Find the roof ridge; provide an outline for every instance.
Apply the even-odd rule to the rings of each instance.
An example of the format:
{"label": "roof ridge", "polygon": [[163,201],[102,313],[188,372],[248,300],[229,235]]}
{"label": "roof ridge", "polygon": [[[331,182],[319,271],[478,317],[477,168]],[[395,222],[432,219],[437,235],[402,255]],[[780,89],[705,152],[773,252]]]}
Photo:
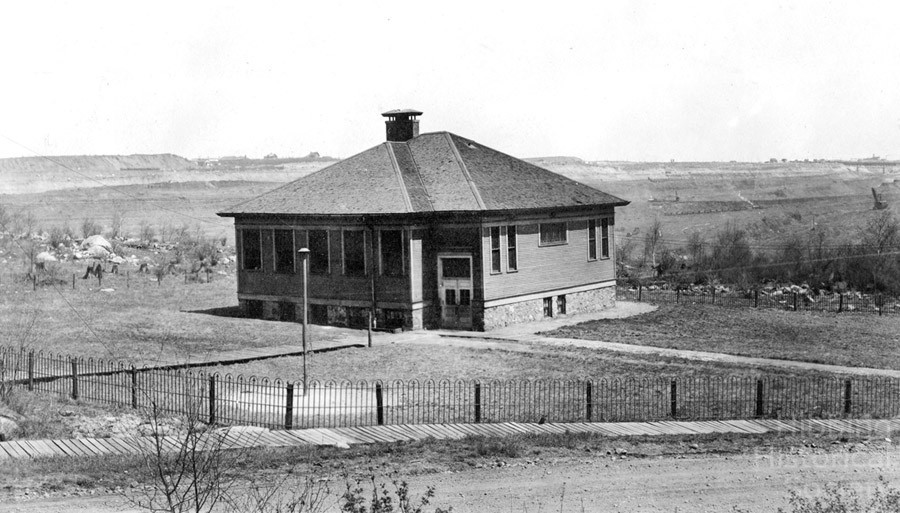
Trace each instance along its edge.
{"label": "roof ridge", "polygon": [[431,211],[435,211],[434,202],[430,193],[422,177],[419,164],[416,161],[415,155],[409,145],[409,141],[402,143],[405,144],[409,153],[410,158],[412,162],[415,167],[415,173],[420,183],[425,194],[425,198],[426,198],[431,208]]}
{"label": "roof ridge", "polygon": [[385,144],[388,150],[389,157],[399,182],[401,193],[408,212],[412,212],[414,211],[398,162],[394,153],[392,142],[386,142]]}
{"label": "roof ridge", "polygon": [[481,210],[486,210],[486,207],[476,185],[468,171],[464,161],[449,132],[444,132],[446,138],[454,155],[478,205]]}

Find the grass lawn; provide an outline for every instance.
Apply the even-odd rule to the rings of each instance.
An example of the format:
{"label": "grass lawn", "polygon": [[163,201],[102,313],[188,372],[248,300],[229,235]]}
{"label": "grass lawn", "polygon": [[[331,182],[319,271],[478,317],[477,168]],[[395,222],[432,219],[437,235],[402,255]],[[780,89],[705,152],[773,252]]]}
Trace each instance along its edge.
{"label": "grass lawn", "polygon": [[661,305],[657,311],[629,318],[598,320],[558,329],[542,334],[555,337],[585,339],[639,345],[724,353],[745,356],[804,361],[845,366],[900,369],[900,317],[867,315],[724,308],[710,305]]}
{"label": "grass lawn", "polygon": [[[816,376],[821,374],[775,369],[762,369],[748,366],[716,364],[673,358],[625,354],[573,347],[546,346],[530,343],[471,341],[458,346],[446,338],[422,343],[375,343],[372,348],[352,348],[310,356],[308,362],[310,379],[322,381],[333,380],[380,380],[386,382],[393,380],[523,380],[546,379],[569,380],[584,378],[656,378],[666,376],[694,377],[779,375]],[[289,380],[302,380],[302,359],[297,356],[206,369],[213,372],[274,377]]]}
{"label": "grass lawn", "polygon": [[[34,292],[30,284],[10,273],[10,266],[0,266],[0,344],[88,357],[150,363],[159,355],[203,354],[218,351],[299,343],[302,329],[299,324],[230,317],[201,312],[218,309],[235,310],[237,305],[236,284],[233,265],[225,267],[226,275],[213,273],[211,283],[185,282],[183,275],[168,276],[158,286],[155,277],[137,274],[135,267],[123,266],[119,275],[105,274],[102,283],[103,292],[95,278],[81,280],[86,264],[63,264],[68,283],[39,287]],[[318,340],[332,339],[340,335],[338,330],[313,326],[310,334]],[[72,272],[77,274],[74,291],[72,287]],[[130,283],[126,283],[125,270],[130,270]]]}

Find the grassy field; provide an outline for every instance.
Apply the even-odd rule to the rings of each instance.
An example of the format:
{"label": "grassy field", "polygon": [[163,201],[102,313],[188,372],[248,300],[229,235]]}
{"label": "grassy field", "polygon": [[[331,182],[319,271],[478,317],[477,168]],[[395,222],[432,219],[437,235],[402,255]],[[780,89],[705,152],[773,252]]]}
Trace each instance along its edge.
{"label": "grassy field", "polygon": [[661,305],[657,311],[637,317],[593,321],[555,330],[544,335],[660,347],[724,353],[745,356],[794,360],[845,366],[900,369],[900,354],[896,351],[900,340],[900,319],[895,316],[853,315],[827,313],[723,308],[710,305]]}

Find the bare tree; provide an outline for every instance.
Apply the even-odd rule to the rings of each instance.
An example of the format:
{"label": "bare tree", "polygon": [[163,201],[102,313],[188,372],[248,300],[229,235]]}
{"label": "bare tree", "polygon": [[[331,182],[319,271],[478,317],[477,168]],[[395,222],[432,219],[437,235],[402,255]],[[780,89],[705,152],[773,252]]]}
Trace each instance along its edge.
{"label": "bare tree", "polygon": [[657,267],[657,253],[660,248],[662,240],[662,225],[660,219],[656,217],[649,227],[645,240],[644,254],[645,262],[648,257],[651,262],[652,267]]}

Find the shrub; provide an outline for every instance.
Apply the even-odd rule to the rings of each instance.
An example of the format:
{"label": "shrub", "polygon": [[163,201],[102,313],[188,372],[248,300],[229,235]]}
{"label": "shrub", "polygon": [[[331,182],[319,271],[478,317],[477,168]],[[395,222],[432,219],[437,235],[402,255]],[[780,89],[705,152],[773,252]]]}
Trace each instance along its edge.
{"label": "shrub", "polygon": [[[900,490],[889,485],[882,475],[880,476],[874,494],[869,501],[863,502],[856,491],[844,483],[840,483],[826,487],[823,495],[818,497],[806,498],[794,490],[790,491],[789,503],[792,513],[884,513],[900,511]],[[778,513],[785,513],[785,509],[779,508]]]}
{"label": "shrub", "polygon": [[84,218],[81,225],[81,229],[83,237],[86,238],[95,235],[101,234],[103,230],[103,227],[90,218]]}
{"label": "shrub", "polygon": [[[387,488],[385,483],[377,484],[373,475],[371,479],[372,486],[371,497],[367,497],[360,480],[356,480],[355,487],[348,483],[346,492],[342,496],[341,512],[349,513],[425,513],[425,507],[429,505],[435,494],[435,487],[428,487],[424,495],[416,499],[410,497],[408,483],[403,481],[392,480],[394,490],[393,494]],[[449,513],[452,509],[435,508],[434,513]]]}

